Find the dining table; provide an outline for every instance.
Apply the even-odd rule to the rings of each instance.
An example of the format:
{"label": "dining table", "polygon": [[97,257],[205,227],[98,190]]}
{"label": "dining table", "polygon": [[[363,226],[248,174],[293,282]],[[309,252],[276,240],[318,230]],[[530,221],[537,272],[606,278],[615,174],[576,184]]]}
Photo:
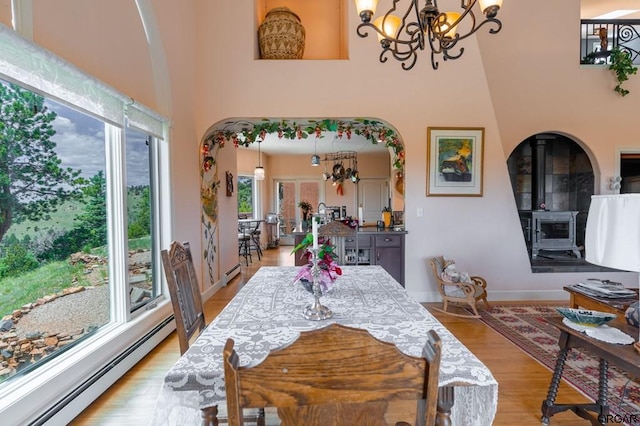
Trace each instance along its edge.
{"label": "dining table", "polygon": [[295,280],[299,267],[287,266],[265,267],[260,268],[169,370],[166,374],[156,403],[153,424],[177,425],[182,424],[196,424],[225,406],[226,397],[222,351],[227,339],[232,338],[235,342],[234,348],[239,356],[240,365],[249,366],[259,363],[273,350],[287,345],[297,339],[300,332],[321,328],[334,323],[365,329],[377,339],[392,343],[405,354],[419,357],[426,342],[429,330],[435,330],[443,342],[439,378],[438,414],[445,424],[477,426],[492,425],[497,408],[498,384],[490,370],[422,305],[410,296],[406,290],[380,266],[343,266],[342,272],[329,292],[322,295],[319,301],[334,313],[330,318],[322,320],[307,320],[303,315],[304,308],[313,303],[315,297]]}

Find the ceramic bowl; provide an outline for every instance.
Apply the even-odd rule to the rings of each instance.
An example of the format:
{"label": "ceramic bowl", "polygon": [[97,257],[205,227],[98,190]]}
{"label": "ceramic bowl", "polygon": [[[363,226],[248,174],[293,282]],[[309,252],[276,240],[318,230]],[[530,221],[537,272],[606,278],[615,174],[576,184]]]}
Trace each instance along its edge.
{"label": "ceramic bowl", "polygon": [[591,310],[560,307],[556,308],[558,312],[570,321],[585,326],[591,326],[596,327],[607,323],[618,316],[615,314]]}

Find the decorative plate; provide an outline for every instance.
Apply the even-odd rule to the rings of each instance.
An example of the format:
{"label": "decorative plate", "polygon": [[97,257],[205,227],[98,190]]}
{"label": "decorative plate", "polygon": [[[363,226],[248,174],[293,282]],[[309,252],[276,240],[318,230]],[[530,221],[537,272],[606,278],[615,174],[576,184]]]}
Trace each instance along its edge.
{"label": "decorative plate", "polygon": [[618,316],[615,314],[591,310],[560,307],[556,308],[558,312],[570,321],[581,325],[595,327],[602,325],[612,320]]}

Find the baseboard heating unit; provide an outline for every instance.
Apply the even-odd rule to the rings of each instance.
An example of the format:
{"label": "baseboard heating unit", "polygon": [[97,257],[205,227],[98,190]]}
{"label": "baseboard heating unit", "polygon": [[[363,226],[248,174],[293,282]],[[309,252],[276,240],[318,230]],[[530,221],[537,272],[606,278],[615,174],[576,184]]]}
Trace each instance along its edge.
{"label": "baseboard heating unit", "polygon": [[241,264],[239,263],[238,263],[224,273],[224,285],[226,286],[234,277],[240,273]]}

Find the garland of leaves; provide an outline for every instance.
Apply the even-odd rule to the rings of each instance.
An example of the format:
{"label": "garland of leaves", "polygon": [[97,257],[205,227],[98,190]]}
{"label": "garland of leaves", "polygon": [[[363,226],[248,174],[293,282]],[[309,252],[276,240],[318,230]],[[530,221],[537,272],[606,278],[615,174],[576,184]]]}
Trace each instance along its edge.
{"label": "garland of leaves", "polygon": [[228,141],[233,142],[235,147],[242,146],[246,147],[259,140],[263,141],[267,134],[275,133],[278,137],[293,140],[307,139],[311,134],[321,139],[325,131],[336,132],[337,137],[351,139],[353,134],[363,137],[376,145],[382,143],[394,153],[393,165],[395,169],[403,170],[405,159],[403,146],[399,140],[397,133],[379,121],[360,118],[356,118],[350,121],[341,121],[332,119],[314,120],[308,120],[303,124],[299,124],[294,121],[286,120],[273,121],[268,119],[263,119],[259,122],[239,121],[227,122],[222,129],[215,130],[205,141],[222,146]]}

